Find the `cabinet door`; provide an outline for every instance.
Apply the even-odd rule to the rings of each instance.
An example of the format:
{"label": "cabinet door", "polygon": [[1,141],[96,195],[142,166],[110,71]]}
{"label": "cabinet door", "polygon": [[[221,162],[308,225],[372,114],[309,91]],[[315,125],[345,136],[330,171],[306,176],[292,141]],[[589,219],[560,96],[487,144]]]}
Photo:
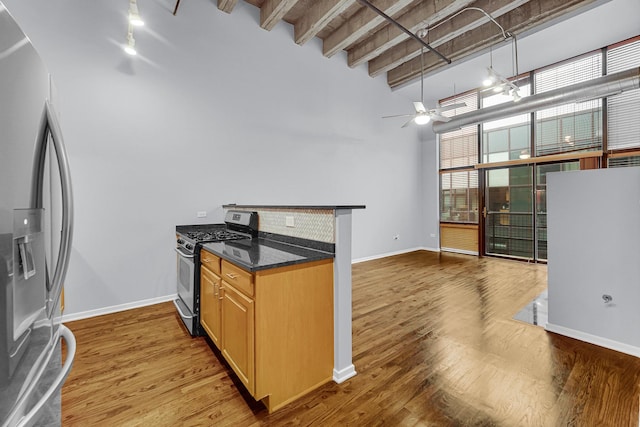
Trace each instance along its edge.
{"label": "cabinet door", "polygon": [[227,361],[251,394],[254,395],[255,385],[254,365],[255,361],[254,344],[254,301],[246,296],[224,281],[222,281],[223,294],[222,305],[222,353]]}
{"label": "cabinet door", "polygon": [[220,285],[221,279],[207,268],[203,267],[201,270],[201,278],[200,285],[201,287],[200,302],[201,324],[215,345],[220,349],[221,347],[221,304]]}

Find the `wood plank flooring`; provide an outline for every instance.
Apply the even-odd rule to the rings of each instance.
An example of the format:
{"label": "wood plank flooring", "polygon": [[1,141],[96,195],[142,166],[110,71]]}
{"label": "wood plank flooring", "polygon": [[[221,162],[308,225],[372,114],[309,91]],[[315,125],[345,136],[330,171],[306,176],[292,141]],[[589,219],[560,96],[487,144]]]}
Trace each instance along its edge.
{"label": "wood plank flooring", "polygon": [[260,425],[371,426],[638,426],[640,387],[640,359],[544,331],[543,328],[512,320],[513,315],[546,288],[546,266],[505,260],[421,251],[353,265],[353,358],[358,375],[342,384],[330,383],[270,415],[262,405],[253,401],[204,338],[191,338],[180,324],[171,302],[69,323],[78,343],[76,363],[62,391],[63,426],[256,426]]}

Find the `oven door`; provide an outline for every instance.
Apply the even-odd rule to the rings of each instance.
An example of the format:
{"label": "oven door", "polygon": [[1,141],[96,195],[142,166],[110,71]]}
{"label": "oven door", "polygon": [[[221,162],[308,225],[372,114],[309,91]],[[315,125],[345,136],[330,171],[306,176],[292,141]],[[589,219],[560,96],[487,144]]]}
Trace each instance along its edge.
{"label": "oven door", "polygon": [[197,323],[195,305],[195,269],[194,254],[187,253],[176,247],[177,257],[177,288],[178,298],[174,300],[174,304],[184,323],[191,335],[196,335],[196,327]]}

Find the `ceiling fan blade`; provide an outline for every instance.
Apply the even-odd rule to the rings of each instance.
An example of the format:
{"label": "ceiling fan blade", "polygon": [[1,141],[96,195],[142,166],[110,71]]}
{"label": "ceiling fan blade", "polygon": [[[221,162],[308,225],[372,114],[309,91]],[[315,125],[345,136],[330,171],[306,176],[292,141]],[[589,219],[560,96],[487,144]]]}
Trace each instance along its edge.
{"label": "ceiling fan blade", "polygon": [[438,107],[433,110],[437,110],[435,111],[439,112],[449,111],[457,108],[465,107],[467,103],[463,102],[462,103],[458,103],[449,105],[442,107]]}
{"label": "ceiling fan blade", "polygon": [[422,102],[413,102],[416,113],[424,113],[427,111]]}
{"label": "ceiling fan blade", "polygon": [[415,122],[414,121],[415,117],[412,117],[412,118],[402,125],[401,128],[404,128],[410,125]]}
{"label": "ceiling fan blade", "polygon": [[404,117],[408,117],[416,115],[414,114],[399,114],[401,115],[396,115],[382,116],[382,118],[387,118]]}

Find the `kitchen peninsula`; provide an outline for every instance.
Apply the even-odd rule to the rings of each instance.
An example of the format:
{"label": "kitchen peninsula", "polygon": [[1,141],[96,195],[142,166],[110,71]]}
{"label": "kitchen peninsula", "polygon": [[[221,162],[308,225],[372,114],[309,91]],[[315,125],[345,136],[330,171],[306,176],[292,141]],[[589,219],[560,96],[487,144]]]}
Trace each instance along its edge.
{"label": "kitchen peninsula", "polygon": [[333,245],[333,305],[334,357],[333,380],[337,383],[341,383],[357,374],[352,361],[352,301],[351,264],[352,210],[357,209],[364,209],[365,205],[250,205],[228,204],[222,207],[226,209],[257,211],[260,219],[259,231],[261,236],[281,238],[285,242],[289,239],[304,239],[304,241],[317,242]]}

